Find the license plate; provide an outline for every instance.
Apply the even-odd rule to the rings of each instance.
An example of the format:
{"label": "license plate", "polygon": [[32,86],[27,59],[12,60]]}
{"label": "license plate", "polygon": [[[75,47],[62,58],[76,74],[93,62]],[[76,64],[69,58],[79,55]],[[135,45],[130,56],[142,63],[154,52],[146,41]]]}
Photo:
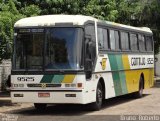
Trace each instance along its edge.
{"label": "license plate", "polygon": [[50,97],[50,93],[38,93],[38,97]]}

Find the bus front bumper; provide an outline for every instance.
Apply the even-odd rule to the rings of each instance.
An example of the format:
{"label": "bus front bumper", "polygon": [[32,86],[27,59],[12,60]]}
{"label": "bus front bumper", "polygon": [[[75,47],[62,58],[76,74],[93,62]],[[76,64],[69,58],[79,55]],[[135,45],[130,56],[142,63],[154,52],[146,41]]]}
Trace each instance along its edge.
{"label": "bus front bumper", "polygon": [[50,90],[46,91],[45,89],[45,91],[39,90],[40,91],[36,90],[30,90],[32,91],[26,90],[11,90],[11,99],[13,103],[19,103],[17,102],[21,103],[25,102],[36,103],[46,103],[63,104],[85,104],[90,102],[84,100],[85,98],[85,93],[84,95],[83,90]]}

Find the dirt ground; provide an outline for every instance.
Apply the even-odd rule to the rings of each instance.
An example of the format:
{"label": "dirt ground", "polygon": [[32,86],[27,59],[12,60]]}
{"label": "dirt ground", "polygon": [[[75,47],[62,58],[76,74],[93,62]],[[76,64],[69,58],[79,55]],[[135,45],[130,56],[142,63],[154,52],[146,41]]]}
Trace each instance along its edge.
{"label": "dirt ground", "polygon": [[[12,104],[9,97],[1,97],[0,100],[0,115],[7,114],[11,114],[20,116],[25,121],[30,120],[28,119],[29,117],[27,116],[31,116],[32,118],[36,116],[35,120],[39,121],[45,118],[46,121],[51,121],[48,119],[53,119],[53,117],[60,116],[107,116],[111,116],[116,115],[114,116],[131,115],[159,115],[159,119],[160,117],[160,84],[156,84],[153,88],[147,89],[144,90],[144,94],[142,98],[138,99],[134,99],[127,95],[126,96],[122,96],[106,100],[100,111],[89,111],[85,109],[85,106],[79,105],[49,105],[45,111],[43,112],[36,112],[36,111],[31,103],[25,103],[21,104],[21,103],[16,104]],[[43,117],[41,116],[43,113]],[[74,117],[73,120],[75,120]],[[17,120],[20,121],[22,120]]]}

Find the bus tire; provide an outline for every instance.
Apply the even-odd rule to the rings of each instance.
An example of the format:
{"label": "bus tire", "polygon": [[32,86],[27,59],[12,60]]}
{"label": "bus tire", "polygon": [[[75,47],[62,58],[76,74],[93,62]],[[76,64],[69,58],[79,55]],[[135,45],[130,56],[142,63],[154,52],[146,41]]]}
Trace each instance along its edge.
{"label": "bus tire", "polygon": [[34,106],[36,110],[41,111],[46,109],[47,104],[43,103],[34,103]]}
{"label": "bus tire", "polygon": [[102,105],[103,97],[103,93],[102,84],[99,82],[97,86],[96,93],[96,102],[90,104],[90,109],[96,111],[100,110]]}
{"label": "bus tire", "polygon": [[143,90],[144,84],[143,79],[144,78],[140,77],[139,86],[139,90],[138,91],[134,93],[134,97],[136,98],[140,98],[143,97]]}

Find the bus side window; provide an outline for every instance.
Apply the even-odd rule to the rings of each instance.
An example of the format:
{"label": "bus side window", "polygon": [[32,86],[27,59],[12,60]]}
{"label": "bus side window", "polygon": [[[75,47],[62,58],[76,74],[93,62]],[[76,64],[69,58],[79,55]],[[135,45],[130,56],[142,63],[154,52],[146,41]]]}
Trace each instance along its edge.
{"label": "bus side window", "polygon": [[152,37],[150,36],[146,36],[146,50],[149,51],[153,51],[153,44]]}
{"label": "bus side window", "polygon": [[146,50],[145,47],[145,40],[144,36],[139,34],[138,37],[139,45],[139,49],[142,53],[143,52]]}
{"label": "bus side window", "polygon": [[110,49],[113,50],[120,50],[120,41],[119,32],[114,30],[109,30],[110,46]]}
{"label": "bus side window", "polygon": [[86,35],[93,36],[91,37],[95,38],[95,30],[94,25],[90,24],[88,25],[86,25],[85,30]]}
{"label": "bus side window", "polygon": [[103,29],[102,28],[98,28],[97,31],[98,37],[97,35],[98,39],[98,46],[99,50],[103,50],[104,48],[104,42]]}
{"label": "bus side window", "polygon": [[108,30],[107,29],[103,29],[104,42],[104,50],[108,50],[109,49],[109,45],[108,34]]}
{"label": "bus side window", "polygon": [[112,50],[116,50],[116,43],[115,34],[114,30],[109,30],[109,34],[110,42],[110,49]]}
{"label": "bus side window", "polygon": [[120,40],[119,31],[115,31],[114,34],[115,32],[115,36],[116,46],[115,44],[116,50],[120,50]]}
{"label": "bus side window", "polygon": [[[89,24],[85,26],[85,36],[89,36],[90,38],[91,39],[86,39],[86,43],[89,43],[90,40],[92,44],[92,50],[93,48],[92,53],[89,53],[87,50],[86,54],[86,57],[90,57],[90,59],[92,59],[93,64],[95,62],[96,54],[96,45],[95,32],[95,25],[93,24]],[[85,50],[90,49],[86,47],[88,46],[86,46]]]}
{"label": "bus side window", "polygon": [[132,34],[131,32],[130,37],[130,46],[132,51],[137,51],[138,49],[138,39],[136,34]]}
{"label": "bus side window", "polygon": [[98,40],[98,46],[99,50],[107,50],[108,48],[108,34],[107,29],[102,28],[98,28],[97,32]]}
{"label": "bus side window", "polygon": [[122,50],[129,50],[129,40],[128,33],[126,32],[121,32],[121,46]]}

